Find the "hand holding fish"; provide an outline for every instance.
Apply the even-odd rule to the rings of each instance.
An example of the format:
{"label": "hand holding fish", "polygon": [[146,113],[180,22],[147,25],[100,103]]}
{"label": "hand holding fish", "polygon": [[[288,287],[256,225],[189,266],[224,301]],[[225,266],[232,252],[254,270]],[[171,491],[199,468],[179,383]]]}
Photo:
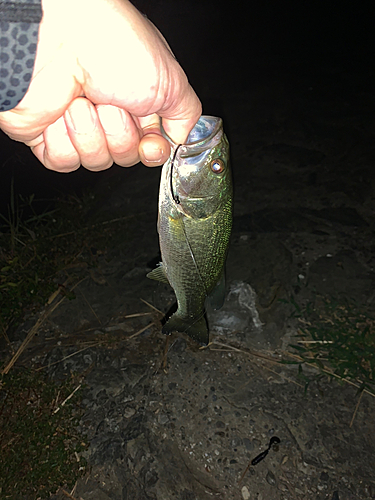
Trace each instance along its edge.
{"label": "hand holding fish", "polygon": [[81,164],[91,170],[105,170],[115,162],[121,166],[131,166],[140,161],[149,166],[161,165],[169,158],[170,145],[160,132],[160,117],[164,129],[177,144],[184,143],[189,133],[201,115],[201,104],[161,33],[127,0],[67,0],[60,2],[53,0],[42,0],[43,16],[40,26],[37,51],[32,79],[26,95],[15,108],[0,113],[0,128],[14,140],[24,142],[47,168],[63,172],[75,171]]}

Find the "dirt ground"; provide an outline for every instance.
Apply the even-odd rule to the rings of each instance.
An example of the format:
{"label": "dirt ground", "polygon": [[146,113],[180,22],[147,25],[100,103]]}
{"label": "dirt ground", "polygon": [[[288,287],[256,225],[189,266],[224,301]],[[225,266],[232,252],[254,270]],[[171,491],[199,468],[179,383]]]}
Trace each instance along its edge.
{"label": "dirt ground", "polygon": [[[42,365],[49,365],[48,372],[54,379],[82,372],[86,385],[83,403],[85,411],[80,430],[88,435],[90,445],[86,455],[91,472],[78,482],[72,496],[85,500],[296,500],[367,500],[375,498],[375,398],[365,393],[358,404],[357,388],[326,379],[311,384],[306,393],[295,366],[277,364],[299,326],[291,317],[290,294],[302,305],[317,294],[351,299],[368,307],[375,307],[375,245],[374,234],[375,206],[374,142],[375,124],[375,92],[363,75],[342,64],[314,67],[286,65],[274,60],[272,67],[264,63],[252,69],[252,80],[245,83],[239,73],[233,82],[229,73],[211,92],[208,82],[200,87],[205,114],[221,114],[230,141],[235,189],[234,225],[227,265],[227,300],[222,310],[209,315],[213,345],[203,350],[186,337],[164,337],[160,330],[160,316],[141,299],[165,313],[172,305],[175,297],[169,287],[145,278],[157,259],[159,250],[156,228],[159,170],[139,167],[117,171],[98,187],[102,202],[95,209],[100,220],[129,216],[129,221],[117,245],[98,257],[98,265],[76,289],[76,299],[62,304],[49,319],[25,355]],[[258,465],[249,466],[251,460],[266,449],[273,435],[281,440]],[[221,74],[223,59],[210,61],[212,74]],[[97,345],[108,334],[114,340],[109,346]],[[150,313],[128,319],[123,316],[138,313]],[[54,499],[68,498],[60,492]],[[26,333],[29,324],[19,330]]]}
{"label": "dirt ground", "polygon": [[[273,364],[287,348],[298,325],[290,319],[291,305],[278,299],[289,299],[291,292],[302,305],[316,294],[349,297],[364,305],[374,304],[374,223],[373,147],[367,93],[355,95],[343,110],[342,98],[331,95],[328,109],[321,94],[308,90],[315,82],[300,80],[292,90],[264,84],[253,88],[253,99],[231,96],[225,104],[230,130],[235,188],[234,226],[227,266],[228,297],[223,309],[209,316],[214,345],[204,351],[185,337],[166,339],[160,332],[160,318],[140,298],[166,313],[174,300],[171,290],[144,277],[159,255],[156,228],[159,169],[150,171],[140,166],[116,175],[100,190],[108,190],[107,202],[98,206],[98,217],[110,219],[121,214],[133,215],[119,244],[98,258],[98,268],[77,288],[77,298],[60,306],[49,320],[44,336],[54,347],[45,355],[46,345],[38,341],[31,351],[36,361],[49,367],[51,377],[63,377],[72,372],[85,374],[84,416],[81,428],[91,441],[87,456],[92,472],[78,484],[73,496],[86,500],[123,499],[201,500],[206,499],[270,499],[347,500],[375,498],[374,397],[364,394],[350,428],[358,397],[355,387],[326,379],[310,386],[306,394],[294,367]],[[272,435],[281,439],[277,452],[273,448],[262,462],[245,470],[252,459],[267,448]],[[111,333],[115,341],[110,347],[86,346]],[[124,319],[125,314],[153,313],[147,316]],[[57,364],[52,364],[83,347],[83,351]],[[242,125],[249,114],[252,118],[246,128]],[[144,333],[126,340],[145,326]],[[38,346],[43,346],[43,358],[38,357]]]}

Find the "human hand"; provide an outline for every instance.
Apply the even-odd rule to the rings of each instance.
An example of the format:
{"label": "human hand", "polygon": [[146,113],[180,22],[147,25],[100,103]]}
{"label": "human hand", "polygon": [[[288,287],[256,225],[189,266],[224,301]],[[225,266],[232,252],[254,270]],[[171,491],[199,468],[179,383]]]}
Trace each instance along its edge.
{"label": "human hand", "polygon": [[14,109],[0,113],[0,126],[11,138],[29,145],[34,154],[47,168],[63,172],[75,171],[81,165],[96,171],[108,168],[115,162],[121,166],[131,166],[140,161],[149,166],[161,165],[167,160],[170,150],[168,142],[161,134],[159,116],[167,133],[176,143],[183,143],[201,114],[201,106],[182,69],[176,61],[165,40],[155,27],[126,0],[65,0],[61,3],[54,0],[42,0],[43,18],[40,26],[37,52],[32,80],[24,98]]}

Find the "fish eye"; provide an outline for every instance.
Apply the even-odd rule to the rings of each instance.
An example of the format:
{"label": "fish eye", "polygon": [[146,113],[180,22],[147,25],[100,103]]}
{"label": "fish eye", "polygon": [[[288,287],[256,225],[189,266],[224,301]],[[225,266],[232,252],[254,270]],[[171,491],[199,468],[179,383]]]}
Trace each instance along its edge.
{"label": "fish eye", "polygon": [[211,169],[213,172],[218,174],[223,172],[224,170],[224,162],[220,159],[216,159],[211,161]]}

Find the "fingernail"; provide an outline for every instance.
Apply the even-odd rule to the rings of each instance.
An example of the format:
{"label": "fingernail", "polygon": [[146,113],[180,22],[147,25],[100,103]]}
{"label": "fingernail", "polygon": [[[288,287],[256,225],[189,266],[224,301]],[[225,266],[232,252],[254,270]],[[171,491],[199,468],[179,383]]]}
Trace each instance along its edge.
{"label": "fingernail", "polygon": [[143,154],[146,161],[151,162],[161,162],[163,157],[163,150],[159,147],[155,146],[151,143],[146,142],[143,147]]}
{"label": "fingernail", "polygon": [[98,106],[97,109],[100,121],[104,130],[107,135],[118,135],[124,132],[125,126],[125,118],[123,110],[116,107],[107,105],[108,106]]}
{"label": "fingernail", "polygon": [[93,111],[90,107],[85,107],[77,106],[72,110],[68,109],[67,113],[71,126],[76,133],[85,134],[92,133],[96,125],[96,116],[94,116]]}

